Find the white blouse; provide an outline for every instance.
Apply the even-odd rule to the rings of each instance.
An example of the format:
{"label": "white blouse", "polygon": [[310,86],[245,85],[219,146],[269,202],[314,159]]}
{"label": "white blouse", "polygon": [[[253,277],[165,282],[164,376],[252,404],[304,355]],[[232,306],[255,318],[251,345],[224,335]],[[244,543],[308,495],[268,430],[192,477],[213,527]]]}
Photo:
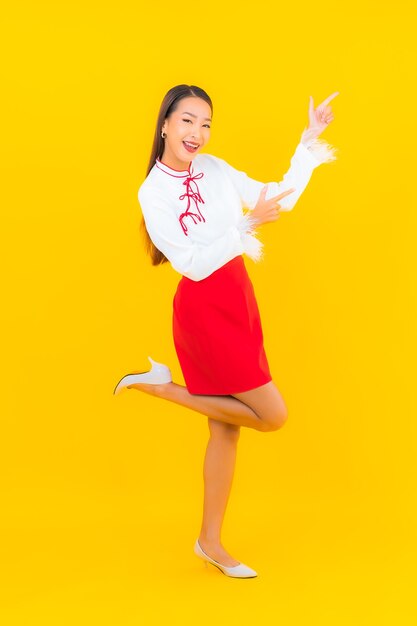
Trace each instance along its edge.
{"label": "white blouse", "polygon": [[[268,184],[266,200],[291,188],[296,188],[293,192],[279,201],[282,211],[291,211],[310,180],[313,170],[322,163],[335,160],[335,148],[322,139],[309,139],[305,129],[290,161],[290,167],[281,182],[264,183],[251,178],[244,172],[236,169],[223,159],[207,153],[198,153],[187,169],[182,171],[171,168],[158,159],[139,189],[138,196],[147,231],[153,243],[166,257],[176,271],[194,281],[200,281],[237,256],[245,253],[256,262],[263,257],[263,244],[257,237],[255,221],[249,216],[257,204],[263,185]],[[243,213],[245,207],[250,210]]]}

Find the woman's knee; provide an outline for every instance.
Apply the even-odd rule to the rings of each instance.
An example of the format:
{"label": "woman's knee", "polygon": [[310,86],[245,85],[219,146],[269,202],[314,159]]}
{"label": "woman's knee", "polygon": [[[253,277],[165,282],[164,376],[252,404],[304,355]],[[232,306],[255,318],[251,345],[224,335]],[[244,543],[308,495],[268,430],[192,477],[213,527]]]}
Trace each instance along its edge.
{"label": "woman's knee", "polygon": [[288,418],[288,411],[285,403],[280,401],[270,409],[273,409],[264,416],[264,420],[267,426],[266,430],[267,432],[274,431],[278,430],[282,428],[286,422]]}
{"label": "woman's knee", "polygon": [[288,418],[288,414],[281,411],[278,413],[273,415],[269,415],[260,420],[262,426],[258,429],[262,432],[273,432],[281,429],[284,425]]}
{"label": "woman's knee", "polygon": [[258,388],[245,392],[233,395],[238,399],[246,404],[256,413],[262,423],[260,430],[264,432],[269,432],[279,430],[284,425],[288,418],[288,410],[284,401],[279,391],[273,382],[272,381]]}
{"label": "woman's knee", "polygon": [[288,418],[288,412],[286,407],[285,404],[282,406],[280,406],[278,411],[275,415],[273,420],[270,422],[271,428],[268,430],[274,431],[278,430],[282,428],[286,422]]}
{"label": "woman's knee", "polygon": [[208,424],[211,437],[219,437],[226,438],[232,441],[238,441],[240,434],[240,425],[237,425],[220,421],[212,418],[208,418]]}

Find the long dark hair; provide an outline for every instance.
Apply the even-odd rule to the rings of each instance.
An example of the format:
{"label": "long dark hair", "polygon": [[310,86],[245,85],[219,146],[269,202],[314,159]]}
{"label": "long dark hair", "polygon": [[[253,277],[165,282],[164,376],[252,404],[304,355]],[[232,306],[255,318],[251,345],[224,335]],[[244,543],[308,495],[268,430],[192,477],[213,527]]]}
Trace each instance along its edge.
{"label": "long dark hair", "polygon": [[[166,94],[162,102],[158,115],[151,154],[146,173],[146,178],[154,165],[157,158],[161,159],[164,151],[165,143],[165,139],[161,137],[161,132],[165,119],[169,117],[177,108],[182,99],[188,97],[197,97],[206,101],[209,105],[213,114],[213,107],[211,99],[204,90],[194,85],[179,84],[170,89]],[[152,265],[157,265],[162,264],[168,261],[164,254],[154,245],[147,231],[145,221],[142,214],[139,228],[144,238],[146,252],[151,258]]]}

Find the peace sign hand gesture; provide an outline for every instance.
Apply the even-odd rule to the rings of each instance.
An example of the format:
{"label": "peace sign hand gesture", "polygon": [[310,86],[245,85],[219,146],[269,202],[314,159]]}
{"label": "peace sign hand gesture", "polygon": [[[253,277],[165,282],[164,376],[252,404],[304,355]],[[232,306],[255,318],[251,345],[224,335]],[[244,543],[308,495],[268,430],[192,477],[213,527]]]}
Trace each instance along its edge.
{"label": "peace sign hand gesture", "polygon": [[310,96],[309,109],[308,113],[309,115],[309,125],[307,131],[304,131],[309,139],[318,137],[327,127],[334,118],[331,108],[328,104],[331,100],[339,94],[338,90],[328,97],[315,109],[314,108],[313,96]]}

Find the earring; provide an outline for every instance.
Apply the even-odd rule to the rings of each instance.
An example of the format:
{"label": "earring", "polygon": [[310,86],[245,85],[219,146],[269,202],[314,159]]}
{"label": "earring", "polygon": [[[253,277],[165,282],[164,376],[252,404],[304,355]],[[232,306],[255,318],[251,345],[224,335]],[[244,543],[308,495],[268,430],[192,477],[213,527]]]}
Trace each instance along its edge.
{"label": "earring", "polygon": [[167,136],[167,134],[163,131],[162,130],[161,137],[165,139]]}

